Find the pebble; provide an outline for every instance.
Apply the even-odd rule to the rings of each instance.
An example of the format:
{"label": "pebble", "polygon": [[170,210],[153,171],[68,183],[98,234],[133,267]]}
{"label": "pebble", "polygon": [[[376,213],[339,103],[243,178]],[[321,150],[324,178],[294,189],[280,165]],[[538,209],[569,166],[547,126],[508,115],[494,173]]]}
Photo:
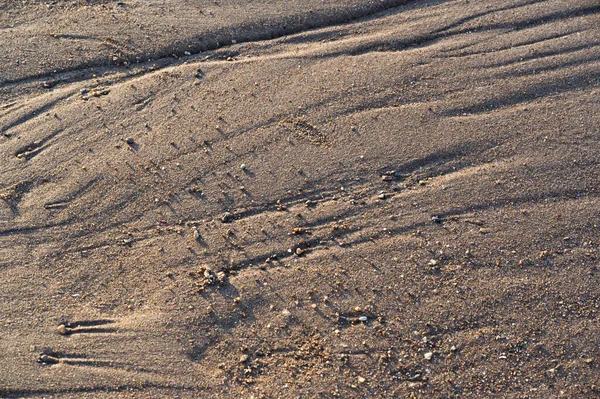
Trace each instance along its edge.
{"label": "pebble", "polygon": [[57,327],[57,332],[61,335],[66,335],[70,334],[70,329],[68,328],[63,324],[62,324]]}
{"label": "pebble", "polygon": [[248,168],[246,164],[241,164],[240,167],[241,170],[246,171],[248,170]]}
{"label": "pebble", "polygon": [[57,81],[44,81],[42,85],[45,88],[49,88],[47,89],[54,87],[57,83]]}
{"label": "pebble", "polygon": [[433,353],[432,352],[428,352],[424,354],[424,358],[427,360],[431,360],[433,356]]}
{"label": "pebble", "polygon": [[126,143],[129,145],[133,145],[135,142],[136,141],[132,138],[130,137],[126,139]]}
{"label": "pebble", "polygon": [[59,363],[59,359],[53,356],[45,354],[41,354],[38,358],[38,362],[40,363],[47,364],[55,364]]}
{"label": "pebble", "polygon": [[442,223],[442,219],[438,216],[432,216],[431,219],[431,221],[435,223],[440,224]]}
{"label": "pebble", "polygon": [[194,227],[193,232],[194,239],[198,240],[200,238],[200,234],[198,230],[195,228]]}
{"label": "pebble", "polygon": [[367,322],[368,318],[365,316],[360,316],[359,319],[359,321],[363,322]]}
{"label": "pebble", "polygon": [[226,212],[221,218],[222,223],[228,223],[232,222],[234,218],[232,214],[228,212]]}
{"label": "pebble", "polygon": [[240,363],[244,363],[249,360],[249,355],[245,354],[241,356],[239,360]]}
{"label": "pebble", "polygon": [[367,380],[363,377],[361,376],[360,375],[357,379],[360,384],[364,383]]}

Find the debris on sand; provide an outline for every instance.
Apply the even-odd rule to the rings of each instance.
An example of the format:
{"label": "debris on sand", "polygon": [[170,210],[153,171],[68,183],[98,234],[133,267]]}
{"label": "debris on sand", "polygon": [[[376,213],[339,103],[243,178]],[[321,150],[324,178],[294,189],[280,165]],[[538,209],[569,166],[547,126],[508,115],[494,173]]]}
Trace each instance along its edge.
{"label": "debris on sand", "polygon": [[221,217],[221,222],[224,223],[230,223],[234,220],[234,216],[231,213],[227,212]]}
{"label": "debris on sand", "polygon": [[71,332],[71,328],[70,328],[63,324],[62,324],[57,327],[57,332],[61,335],[69,335]]}
{"label": "debris on sand", "polygon": [[50,365],[57,364],[61,361],[58,358],[48,354],[42,354],[38,357],[37,362],[42,364],[45,365]]}

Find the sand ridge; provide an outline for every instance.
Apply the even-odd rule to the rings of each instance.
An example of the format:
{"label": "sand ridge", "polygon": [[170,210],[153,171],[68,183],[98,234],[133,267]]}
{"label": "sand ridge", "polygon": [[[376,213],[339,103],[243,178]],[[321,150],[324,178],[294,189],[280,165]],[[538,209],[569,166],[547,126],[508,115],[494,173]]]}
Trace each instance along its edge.
{"label": "sand ridge", "polygon": [[[92,46],[95,40],[63,40],[31,53],[42,63],[3,68],[0,104],[0,276],[1,397],[429,397],[592,397],[598,394],[598,198],[599,8],[595,1],[483,1],[348,2],[342,14],[334,2],[249,2],[243,16],[235,2],[205,3],[201,17],[214,13],[212,25],[199,25],[187,4],[160,1],[162,24],[155,27],[152,45],[128,24],[155,22],[158,3],[128,2],[55,2],[52,10],[36,3],[6,3],[3,26],[16,22],[0,45],[17,52],[34,31],[49,34],[48,22],[66,31],[83,23],[89,37],[106,37],[111,16],[122,18],[110,35],[118,46],[133,46],[115,65],[105,48]],[[222,32],[236,37],[236,25],[249,41],[187,50],[185,38]],[[318,13],[314,22],[276,29],[283,19]],[[256,29],[258,16],[272,25]],[[134,61],[143,52],[151,59]]]}

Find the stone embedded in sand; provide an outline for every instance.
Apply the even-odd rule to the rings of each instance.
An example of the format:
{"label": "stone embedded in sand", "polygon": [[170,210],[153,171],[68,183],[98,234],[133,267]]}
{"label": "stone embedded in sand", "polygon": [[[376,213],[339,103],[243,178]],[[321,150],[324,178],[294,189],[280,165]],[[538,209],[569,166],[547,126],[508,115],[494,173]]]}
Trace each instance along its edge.
{"label": "stone embedded in sand", "polygon": [[70,329],[63,324],[62,324],[57,327],[57,332],[61,335],[67,335],[70,333]]}
{"label": "stone embedded in sand", "polygon": [[246,164],[241,164],[240,167],[241,170],[246,171],[248,170],[248,168]]}
{"label": "stone embedded in sand", "polygon": [[42,83],[42,87],[43,87],[48,89],[53,87],[59,82],[57,81],[45,81]]}
{"label": "stone embedded in sand", "polygon": [[241,355],[241,356],[239,360],[239,363],[244,363],[248,361],[249,357],[249,356],[250,355],[245,354]]}
{"label": "stone embedded in sand", "polygon": [[130,137],[126,139],[126,143],[129,145],[133,145],[135,142],[135,140],[131,137]]}
{"label": "stone embedded in sand", "polygon": [[221,218],[222,223],[228,223],[232,222],[234,218],[232,214],[228,212],[226,212]]}
{"label": "stone embedded in sand", "polygon": [[428,352],[424,354],[424,358],[427,360],[431,360],[433,356],[433,353],[432,352]]}
{"label": "stone embedded in sand", "polygon": [[47,364],[47,365],[51,364],[55,364],[59,363],[59,359],[53,356],[46,354],[41,354],[38,358],[38,363]]}

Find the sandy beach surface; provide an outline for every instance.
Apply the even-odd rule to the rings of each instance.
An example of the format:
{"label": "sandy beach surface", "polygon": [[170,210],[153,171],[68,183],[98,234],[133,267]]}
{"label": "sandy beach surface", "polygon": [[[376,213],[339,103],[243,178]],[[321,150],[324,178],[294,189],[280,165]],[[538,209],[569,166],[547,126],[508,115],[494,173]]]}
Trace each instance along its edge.
{"label": "sandy beach surface", "polygon": [[600,5],[597,0],[376,0],[124,0],[1,1],[0,5],[0,398],[600,398]]}

